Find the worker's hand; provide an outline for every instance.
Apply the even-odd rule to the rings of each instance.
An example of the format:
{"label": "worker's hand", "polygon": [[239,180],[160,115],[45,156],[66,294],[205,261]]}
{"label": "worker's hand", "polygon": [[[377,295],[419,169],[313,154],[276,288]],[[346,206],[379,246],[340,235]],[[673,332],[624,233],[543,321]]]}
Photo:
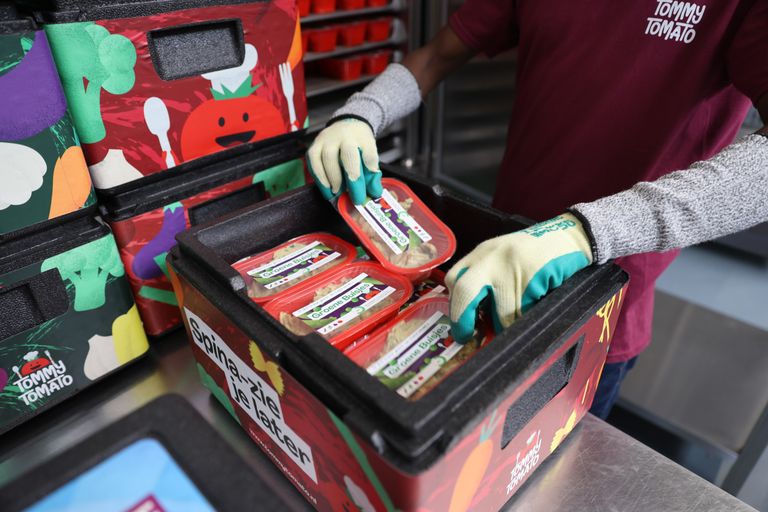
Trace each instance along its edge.
{"label": "worker's hand", "polygon": [[579,221],[572,214],[563,214],[548,221],[537,224],[527,229],[485,241],[454,265],[446,277],[446,283],[451,292],[450,314],[453,337],[460,342],[466,341],[473,335],[478,307],[483,299],[490,296],[490,304],[497,332],[508,326],[541,298],[579,270],[591,264],[593,258],[589,240]]}
{"label": "worker's hand", "polygon": [[378,198],[382,194],[381,175],[375,137],[369,124],[359,120],[349,118],[340,120],[332,124],[319,133],[308,152],[309,169],[324,197],[329,200],[335,200],[346,188],[354,204],[363,204],[367,196]]}

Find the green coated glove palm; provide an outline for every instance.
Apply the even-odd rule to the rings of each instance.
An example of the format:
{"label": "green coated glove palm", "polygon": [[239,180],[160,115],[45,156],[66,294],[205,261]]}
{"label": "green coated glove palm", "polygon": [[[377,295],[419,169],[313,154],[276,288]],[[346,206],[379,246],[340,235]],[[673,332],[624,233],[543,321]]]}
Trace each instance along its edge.
{"label": "green coated glove palm", "polygon": [[454,265],[446,277],[446,283],[451,292],[450,316],[454,338],[459,341],[467,340],[473,335],[478,306],[487,296],[491,302],[495,327],[498,332],[508,326],[551,290],[558,287],[576,272],[592,263],[592,253],[589,240],[578,219],[570,214],[563,214],[548,221],[537,224],[527,229],[485,241]]}
{"label": "green coated glove palm", "polygon": [[336,200],[347,189],[354,204],[363,204],[367,196],[378,198],[382,194],[381,175],[375,137],[371,128],[367,123],[356,119],[343,119],[332,124],[319,133],[308,152],[308,166],[323,196],[330,201]]}

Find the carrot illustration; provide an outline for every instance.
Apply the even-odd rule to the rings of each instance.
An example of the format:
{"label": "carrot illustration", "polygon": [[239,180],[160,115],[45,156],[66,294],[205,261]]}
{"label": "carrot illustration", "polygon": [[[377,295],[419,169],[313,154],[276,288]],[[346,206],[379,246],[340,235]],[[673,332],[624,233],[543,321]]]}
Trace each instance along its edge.
{"label": "carrot illustration", "polygon": [[82,207],[91,193],[91,184],[89,172],[80,146],[71,146],[57,159],[53,173],[53,185],[49,218],[52,218],[69,213]]}
{"label": "carrot illustration", "polygon": [[487,425],[482,425],[479,443],[466,459],[457,479],[452,496],[448,512],[463,512],[467,511],[478,489],[487,469],[493,454],[493,443],[490,439],[497,424],[496,420],[496,412],[494,411]]}

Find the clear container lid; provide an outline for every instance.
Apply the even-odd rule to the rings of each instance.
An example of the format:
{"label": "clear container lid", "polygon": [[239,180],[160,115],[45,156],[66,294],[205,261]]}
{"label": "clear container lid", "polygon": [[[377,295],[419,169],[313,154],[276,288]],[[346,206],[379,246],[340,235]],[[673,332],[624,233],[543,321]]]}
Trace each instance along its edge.
{"label": "clear container lid", "polygon": [[439,269],[435,269],[424,279],[414,284],[414,292],[407,302],[401,307],[401,312],[418,301],[434,297],[449,297],[449,292],[445,284],[445,273]]}
{"label": "clear container lid", "polygon": [[384,190],[381,199],[367,199],[363,205],[354,205],[346,192],[342,195],[338,203],[339,212],[363,244],[380,263],[388,270],[404,275],[412,280],[418,280],[427,276],[430,271],[450,259],[456,250],[456,239],[450,228],[437,218],[406,184],[394,179],[386,178],[382,180]]}
{"label": "clear container lid", "polygon": [[274,248],[242,259],[232,265],[234,269],[240,273],[246,283],[249,296],[258,304],[278,298],[298,285],[324,274],[341,265],[351,262],[356,256],[356,247],[333,235],[325,233],[312,233],[294,238]]}
{"label": "clear container lid", "polygon": [[301,336],[316,332],[325,338],[335,347],[342,349],[397,313],[399,309],[412,294],[413,288],[409,280],[399,275],[391,273],[378,264],[369,262],[356,262],[339,267],[317,279],[306,283],[288,294],[267,304],[264,309],[295,335]]}
{"label": "clear container lid", "polygon": [[456,343],[450,334],[449,301],[448,297],[435,297],[418,301],[398,316],[369,335],[366,340],[344,352],[347,356],[386,386],[407,400],[417,400],[433,389],[444,379],[495,337],[491,322],[480,319],[474,338],[464,344]]}

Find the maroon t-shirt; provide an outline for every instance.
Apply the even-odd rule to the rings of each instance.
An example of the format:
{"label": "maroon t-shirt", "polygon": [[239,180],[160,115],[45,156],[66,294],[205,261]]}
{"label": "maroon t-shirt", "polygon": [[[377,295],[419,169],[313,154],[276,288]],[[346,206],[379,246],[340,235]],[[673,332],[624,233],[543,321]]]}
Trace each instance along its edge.
{"label": "maroon t-shirt", "polygon": [[[628,188],[639,181],[652,180],[711,156],[733,140],[750,104],[768,93],[768,0],[698,0],[694,2],[655,0],[620,2],[613,0],[469,0],[450,18],[450,26],[469,47],[490,57],[513,47],[518,47],[517,93],[508,132],[507,147],[497,184],[494,207],[540,220],[554,216],[575,203],[593,200]],[[609,362],[625,361],[640,353],[650,343],[654,282],[678,252],[636,255],[618,261],[632,276],[621,322],[617,328],[608,358]]]}

